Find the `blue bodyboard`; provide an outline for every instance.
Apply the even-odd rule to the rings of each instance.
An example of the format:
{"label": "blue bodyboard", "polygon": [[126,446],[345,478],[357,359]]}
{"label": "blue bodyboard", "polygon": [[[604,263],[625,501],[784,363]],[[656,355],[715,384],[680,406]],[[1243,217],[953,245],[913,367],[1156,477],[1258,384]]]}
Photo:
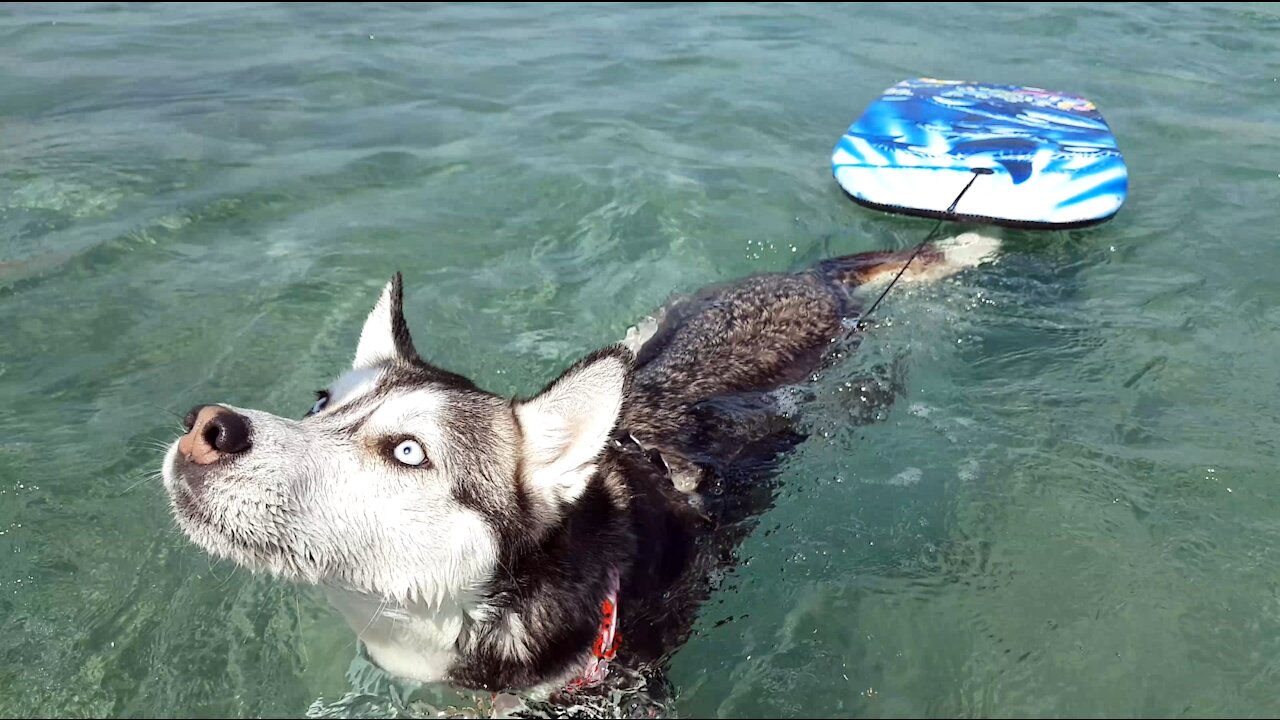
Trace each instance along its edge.
{"label": "blue bodyboard", "polygon": [[[833,174],[844,191],[857,203],[884,211],[1019,227],[1050,228],[1082,227],[1104,221],[1117,214],[1128,192],[1128,173],[1114,136],[1094,104],[1080,96],[1027,87],[970,83],[923,78],[899,82],[874,101],[838,142],[832,157]],[[968,181],[975,180],[951,214],[945,211]]]}

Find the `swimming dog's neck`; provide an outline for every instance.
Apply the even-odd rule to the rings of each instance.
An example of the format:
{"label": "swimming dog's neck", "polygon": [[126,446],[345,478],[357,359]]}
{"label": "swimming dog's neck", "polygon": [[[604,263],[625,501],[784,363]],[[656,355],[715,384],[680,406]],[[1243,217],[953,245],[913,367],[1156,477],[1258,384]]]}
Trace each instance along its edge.
{"label": "swimming dog's neck", "polygon": [[606,459],[605,466],[554,527],[540,537],[529,536],[511,543],[499,559],[493,580],[484,588],[465,595],[446,594],[431,602],[389,600],[355,590],[327,588],[330,599],[358,635],[373,663],[392,674],[425,682],[447,682],[456,686],[485,690],[559,690],[599,659],[592,652],[602,628],[602,606],[607,600],[614,609],[619,598],[619,578],[626,574],[636,550],[629,505],[605,472],[620,470]]}
{"label": "swimming dog's neck", "polygon": [[[450,681],[461,686],[491,690],[529,688],[561,684],[581,672],[592,656],[592,648],[601,627],[602,601],[618,594],[617,577],[626,576],[636,549],[629,505],[609,475],[617,470],[606,458],[599,473],[551,531],[536,540],[513,545],[504,554],[492,583],[459,641],[460,657],[450,672]],[[625,592],[620,602],[626,604]]]}
{"label": "swimming dog's neck", "polygon": [[374,663],[391,674],[426,682],[442,682],[448,680],[449,669],[457,662],[457,645],[467,623],[468,614],[479,604],[475,597],[459,598],[449,594],[435,604],[393,601],[351,590],[332,587],[326,589],[329,600],[341,613],[358,636]]}

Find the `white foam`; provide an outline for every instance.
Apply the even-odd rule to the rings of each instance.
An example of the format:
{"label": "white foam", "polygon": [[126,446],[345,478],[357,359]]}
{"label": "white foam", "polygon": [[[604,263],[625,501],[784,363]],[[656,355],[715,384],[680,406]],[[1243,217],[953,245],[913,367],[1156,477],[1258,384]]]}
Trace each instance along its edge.
{"label": "white foam", "polygon": [[974,267],[992,259],[998,254],[1001,244],[1000,238],[973,232],[967,232],[955,237],[938,242],[937,247],[943,254],[946,264],[953,267],[957,270],[963,268]]}

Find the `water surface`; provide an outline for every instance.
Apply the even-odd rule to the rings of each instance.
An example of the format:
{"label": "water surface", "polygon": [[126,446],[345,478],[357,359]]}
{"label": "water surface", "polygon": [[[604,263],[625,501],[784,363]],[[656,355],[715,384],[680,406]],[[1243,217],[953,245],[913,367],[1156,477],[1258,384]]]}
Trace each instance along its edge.
{"label": "water surface", "polygon": [[[154,471],[187,406],[217,400],[296,416],[350,357],[363,315],[393,270],[406,274],[410,322],[425,354],[499,392],[530,392],[581,355],[612,340],[671,293],[756,272],[799,268],[830,254],[910,246],[930,223],[873,213],[846,202],[829,175],[828,153],[847,124],[888,85],[916,75],[1034,85],[1087,95],[1109,119],[1131,167],[1131,200],[1114,221],[1084,232],[1006,232],[1002,261],[938,286],[893,293],[859,356],[811,384],[814,438],[786,465],[784,494],[742,551],[749,560],[707,607],[695,636],[672,663],[679,716],[1273,716],[1280,711],[1280,486],[1274,481],[1280,425],[1280,243],[1280,14],[1273,4],[434,6],[290,5],[11,5],[0,11],[0,713],[10,716],[281,716],[344,711],[337,700],[361,684],[351,633],[318,596],[211,561],[176,533]],[[857,425],[851,383],[895,364],[906,391],[879,423]]]}

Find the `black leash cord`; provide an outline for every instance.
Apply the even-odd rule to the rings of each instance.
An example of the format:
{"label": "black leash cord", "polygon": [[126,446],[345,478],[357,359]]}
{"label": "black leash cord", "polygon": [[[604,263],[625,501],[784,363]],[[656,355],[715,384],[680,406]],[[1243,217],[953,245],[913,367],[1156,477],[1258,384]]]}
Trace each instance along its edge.
{"label": "black leash cord", "polygon": [[872,304],[868,310],[860,315],[857,324],[857,329],[863,329],[866,320],[875,310],[902,276],[926,245],[935,238],[943,223],[950,218],[946,216],[953,216],[959,202],[980,175],[994,174],[990,168],[975,168],[971,170],[973,174],[969,181],[957,195],[945,211],[946,217],[939,217],[931,230],[917,246],[889,284]]}

